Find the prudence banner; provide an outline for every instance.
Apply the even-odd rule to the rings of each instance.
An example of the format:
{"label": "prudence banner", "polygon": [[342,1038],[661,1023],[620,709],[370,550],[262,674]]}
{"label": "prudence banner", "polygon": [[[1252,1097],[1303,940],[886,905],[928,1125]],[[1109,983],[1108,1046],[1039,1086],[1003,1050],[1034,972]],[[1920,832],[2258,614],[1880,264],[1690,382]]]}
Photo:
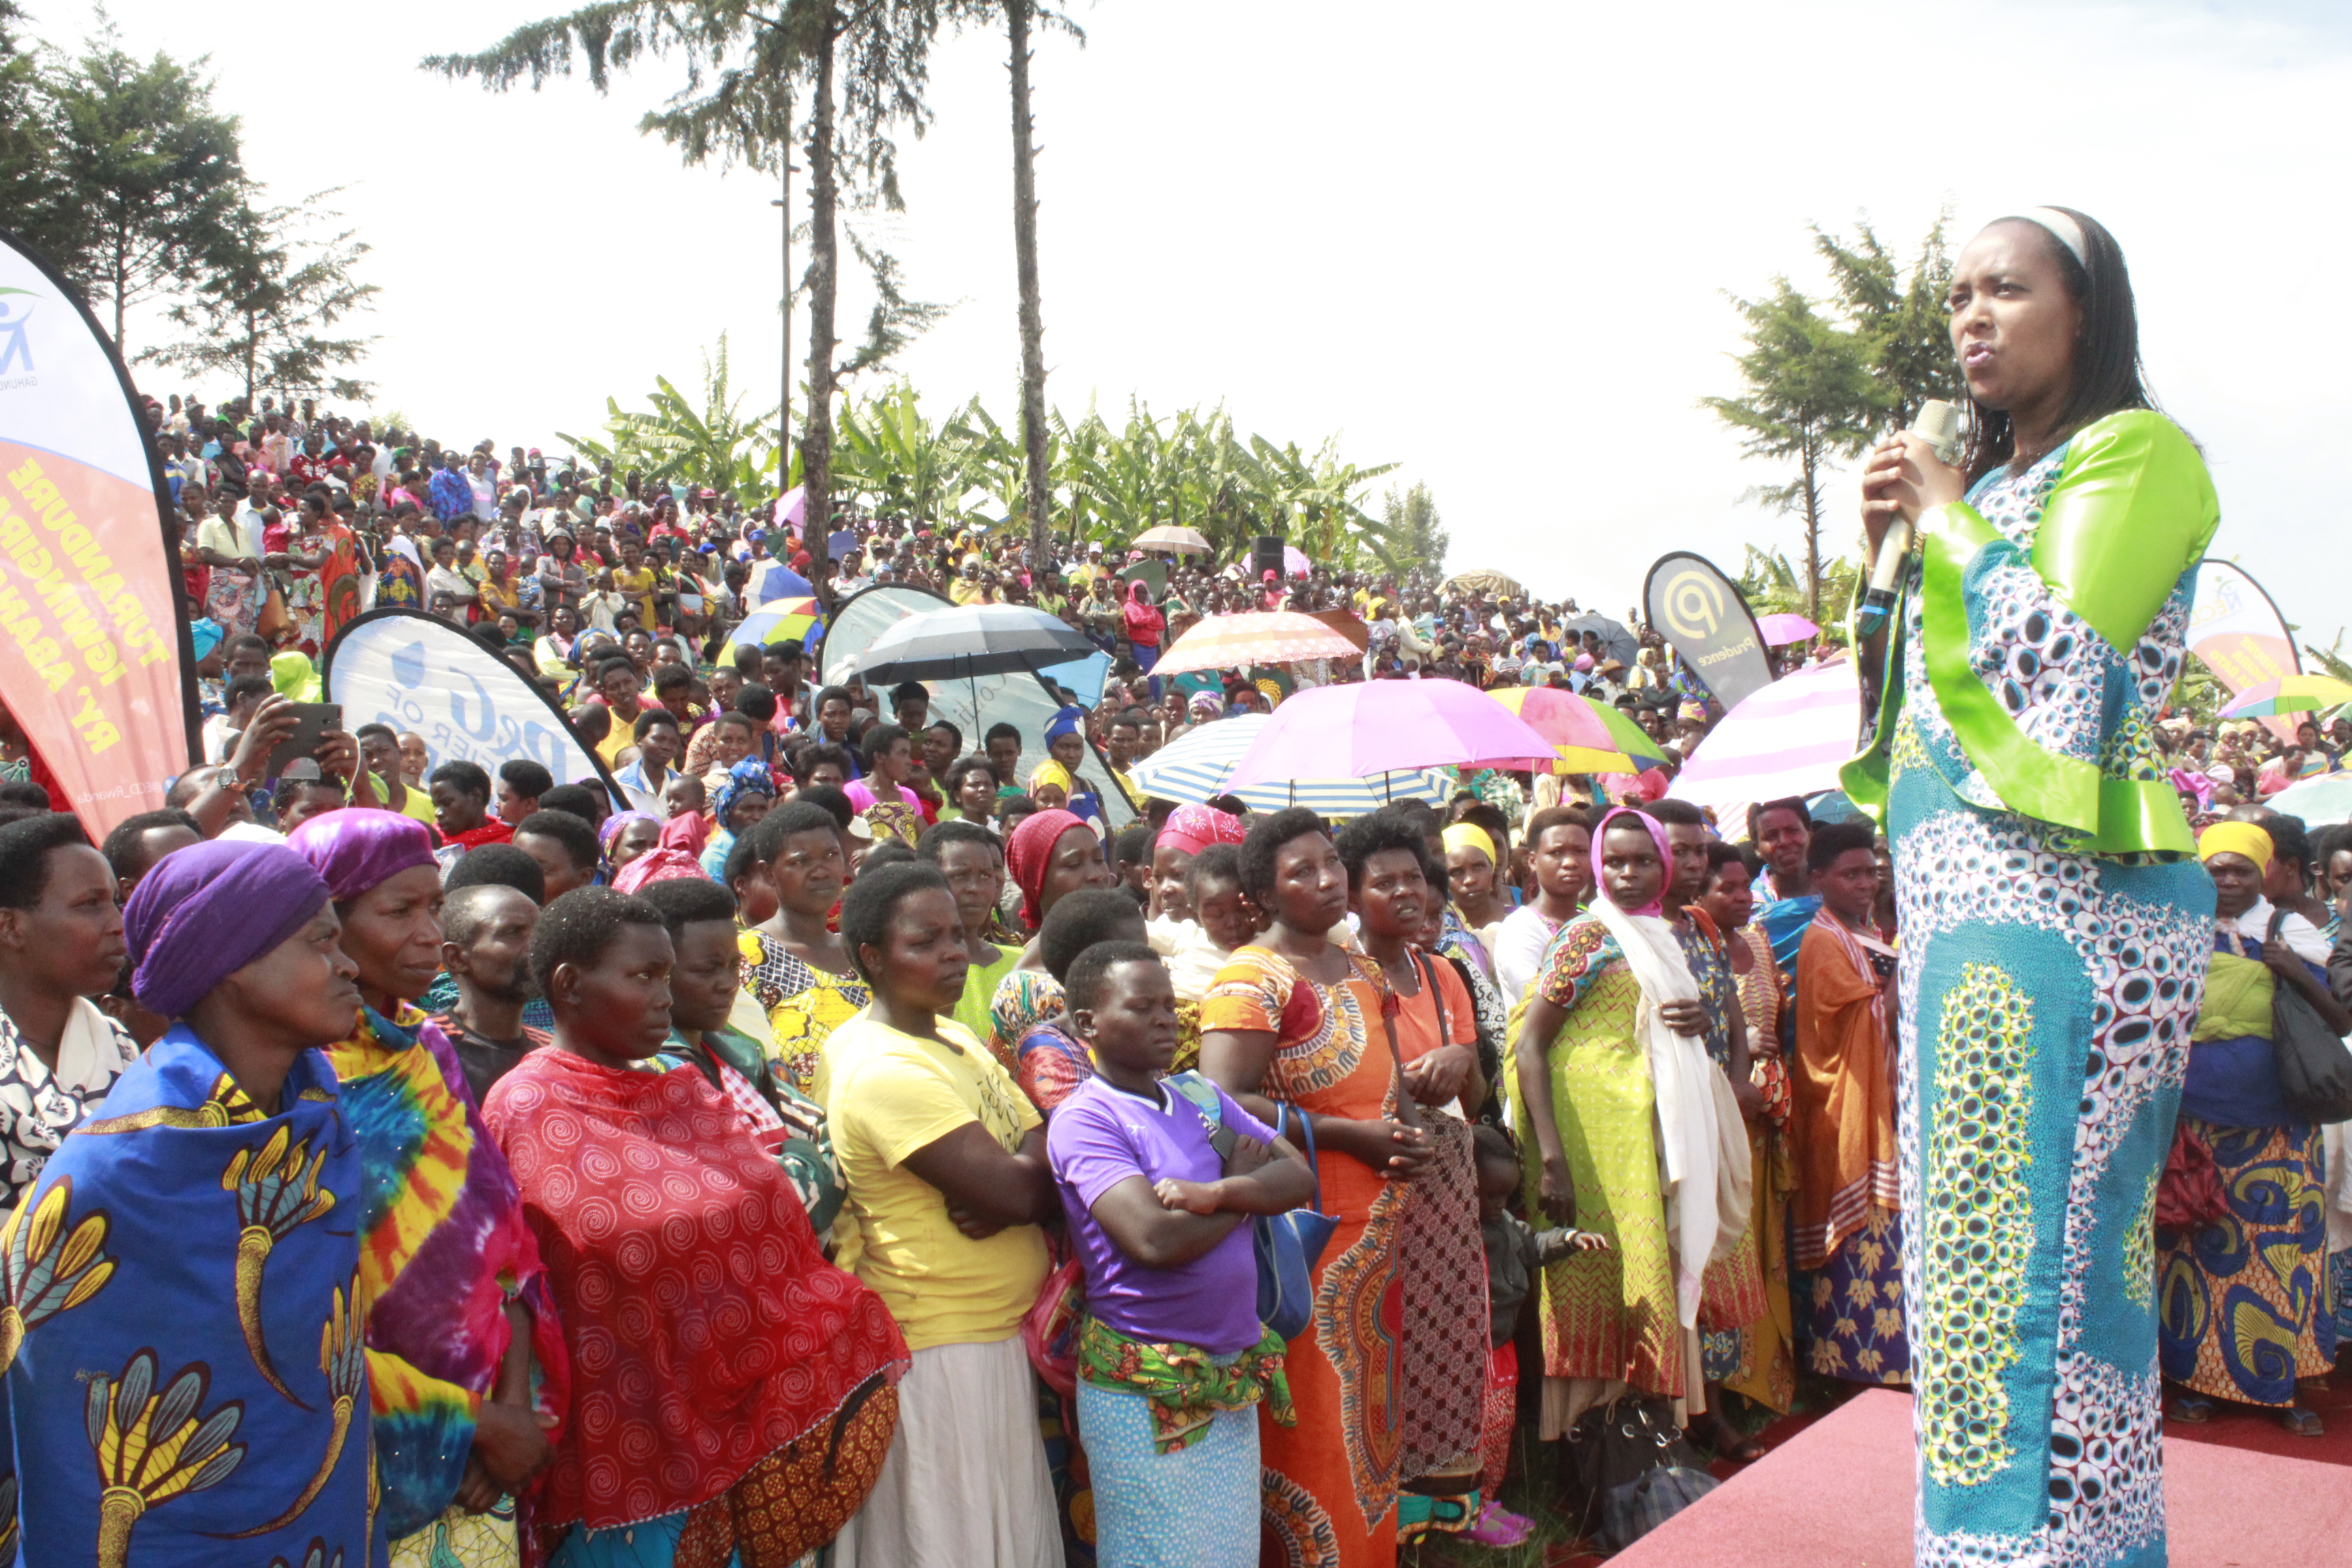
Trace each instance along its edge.
{"label": "prudence banner", "polygon": [[138,415],[133,387],[118,353],[75,289],[18,239],[0,230],[0,695],[63,795],[96,840],[122,817],[163,805],[166,786],[195,755],[194,657],[181,604],[169,490]]}
{"label": "prudence banner", "polygon": [[[2298,652],[2282,616],[2268,595],[2250,574],[2232,563],[2208,558],[2200,563],[2186,640],[2188,647],[2235,697],[2261,683],[2301,673]],[[2284,742],[2293,740],[2298,715],[2260,721]]]}
{"label": "prudence banner", "polygon": [[546,766],[556,782],[599,785],[617,805],[625,797],[597,757],[580,742],[555,704],[507,661],[452,623],[420,611],[381,606],[351,621],[326,650],[322,677],[327,700],[340,704],[346,731],[376,721],[423,736],[436,763],[471,761],[495,777],[499,763],[526,758]]}
{"label": "prudence banner", "polygon": [[1772,681],[1772,671],[1759,628],[1738,587],[1717,567],[1696,552],[1669,552],[1654,563],[1645,580],[1643,604],[1650,624],[1672,643],[1675,652],[1727,710]]}

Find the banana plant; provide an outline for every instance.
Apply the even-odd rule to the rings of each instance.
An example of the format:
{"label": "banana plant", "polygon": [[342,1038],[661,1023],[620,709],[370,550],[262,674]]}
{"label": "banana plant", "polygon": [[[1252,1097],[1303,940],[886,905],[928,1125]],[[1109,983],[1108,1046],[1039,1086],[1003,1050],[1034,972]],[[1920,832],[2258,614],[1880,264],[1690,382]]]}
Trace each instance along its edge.
{"label": "banana plant", "polygon": [[604,441],[558,432],[558,436],[592,461],[609,461],[617,475],[635,468],[651,478],[733,492],[754,505],[776,493],[775,407],[746,417],[739,410],[743,396],[730,387],[727,339],[722,333],[714,356],[704,359],[702,395],[698,405],[666,377],[656,376],[656,389],[646,396],[652,412],[625,410],[608,395]]}

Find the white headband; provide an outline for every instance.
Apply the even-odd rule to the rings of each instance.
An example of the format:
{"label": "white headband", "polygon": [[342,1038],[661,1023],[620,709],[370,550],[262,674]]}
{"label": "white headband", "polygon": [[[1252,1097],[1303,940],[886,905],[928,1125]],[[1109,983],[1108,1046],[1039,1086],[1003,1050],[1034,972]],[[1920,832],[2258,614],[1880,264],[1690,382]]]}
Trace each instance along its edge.
{"label": "white headband", "polygon": [[2074,218],[2063,211],[2050,206],[2035,206],[2014,213],[1994,221],[2026,221],[2042,227],[2058,240],[2087,272],[2087,244],[2082,226]]}

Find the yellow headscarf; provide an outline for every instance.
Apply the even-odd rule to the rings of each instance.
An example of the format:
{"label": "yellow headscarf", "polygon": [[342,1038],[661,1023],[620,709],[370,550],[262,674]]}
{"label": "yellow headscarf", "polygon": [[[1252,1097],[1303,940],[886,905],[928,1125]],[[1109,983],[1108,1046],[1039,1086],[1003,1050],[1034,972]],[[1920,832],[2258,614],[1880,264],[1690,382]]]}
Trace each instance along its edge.
{"label": "yellow headscarf", "polygon": [[1066,796],[1072,790],[1073,781],[1069,773],[1059,762],[1049,759],[1034,770],[1028,780],[1028,789],[1033,795],[1042,784],[1056,784],[1064,790]]}
{"label": "yellow headscarf", "polygon": [[2253,824],[2232,820],[2223,820],[2207,827],[2197,841],[2200,861],[2209,861],[2218,854],[2229,853],[2242,856],[2262,869],[2267,869],[2274,856],[2274,844],[2268,833]]}
{"label": "yellow headscarf", "polygon": [[1492,865],[1500,866],[1500,856],[1492,836],[1486,830],[1471,823],[1458,822],[1444,827],[1442,834],[1443,844],[1448,853],[1460,848],[1468,847],[1485,855]]}

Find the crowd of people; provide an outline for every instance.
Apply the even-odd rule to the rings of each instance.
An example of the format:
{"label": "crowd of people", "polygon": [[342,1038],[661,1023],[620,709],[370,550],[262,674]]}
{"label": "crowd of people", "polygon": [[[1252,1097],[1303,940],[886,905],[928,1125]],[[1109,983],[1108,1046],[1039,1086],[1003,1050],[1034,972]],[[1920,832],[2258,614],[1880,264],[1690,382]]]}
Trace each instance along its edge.
{"label": "crowd of people", "polygon": [[[1915,1377],[1915,1341],[1948,1330],[1906,1284],[1905,1245],[2020,1249],[1998,1216],[1965,1238],[1907,1206],[1898,1040],[1916,932],[1888,843],[1863,816],[1791,798],[1706,811],[1666,793],[1722,710],[1654,631],[1421,574],[1280,573],[1072,542],[1041,566],[1025,539],[844,514],[822,565],[789,522],[709,490],[438,444],[298,406],[209,411],[179,398],[150,409],[182,521],[206,753],[152,810],[90,839],[15,725],[0,731],[0,1359],[7,1367],[0,1539],[36,1561],[212,1562],[228,1539],[291,1563],[1113,1564],[1384,1563],[1417,1538],[1514,1546],[1534,1527],[1501,1500],[1517,1475],[1577,1468],[1562,1456],[1628,1408],[1726,1460],[1752,1460],[1769,1417]],[[2159,712],[2149,726],[2219,900],[2205,970],[2161,980],[2198,1000],[2172,1165],[2111,1238],[2121,1296],[2151,1305],[2176,1420],[2249,1404],[2315,1433],[2296,1383],[2326,1373],[2352,1321],[2352,1206],[2336,1136],[2285,1101],[2273,1062],[2273,998],[2290,990],[2338,1035],[2352,1031],[2352,841],[2260,804],[2341,760],[2352,723],[2203,728]],[[1134,770],[1193,728],[1272,707],[1316,679],[1550,685],[1622,708],[1667,759],[1629,775],[1459,771],[1457,791],[1351,818],[1151,796]],[[926,687],[814,683],[802,641],[730,643],[764,562],[804,576],[821,618],[877,582],[1059,614],[1113,658],[1102,702],[973,738],[933,716]],[[616,789],[434,755],[423,736],[363,723],[272,773],[335,626],[389,604],[465,626],[562,706]],[[1156,677],[1160,652],[1202,616],[1277,606],[1358,627],[1361,661]],[[1992,1026],[1937,1045],[1986,1083],[1969,1115],[1990,1148],[2032,1111]],[[2035,999],[1956,967],[1940,1005],[1999,1023]],[[1129,809],[1111,812],[1080,768],[1092,752]]]}

